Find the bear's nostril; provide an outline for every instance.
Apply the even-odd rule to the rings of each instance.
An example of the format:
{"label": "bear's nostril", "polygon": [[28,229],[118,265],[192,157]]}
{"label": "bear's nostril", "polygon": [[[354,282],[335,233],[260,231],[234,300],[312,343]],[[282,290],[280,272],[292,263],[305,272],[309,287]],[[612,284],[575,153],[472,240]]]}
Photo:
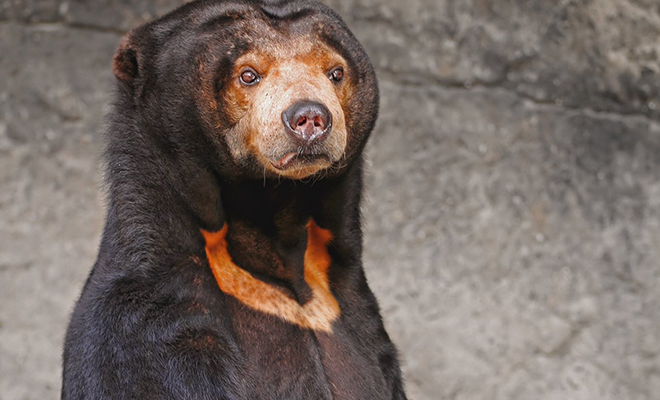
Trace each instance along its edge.
{"label": "bear's nostril", "polygon": [[327,138],[330,132],[332,124],[332,116],[329,110],[321,103],[310,101],[301,101],[290,106],[287,110],[282,113],[283,122],[289,135],[297,141],[305,145],[322,142]]}

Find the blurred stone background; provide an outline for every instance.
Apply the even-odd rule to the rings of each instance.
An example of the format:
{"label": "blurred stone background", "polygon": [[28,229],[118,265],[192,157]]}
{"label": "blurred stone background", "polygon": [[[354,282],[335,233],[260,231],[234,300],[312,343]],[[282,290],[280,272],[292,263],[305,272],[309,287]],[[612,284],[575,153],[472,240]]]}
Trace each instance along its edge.
{"label": "blurred stone background", "polygon": [[[366,268],[372,286],[379,297],[390,334],[399,347],[411,399],[510,400],[659,399],[660,382],[660,0],[327,0],[344,18],[370,54],[379,74],[382,93],[381,116],[371,143],[366,216]],[[112,89],[111,56],[123,32],[182,3],[176,0],[0,0],[0,400],[59,398],[61,345],[68,317],[95,257],[104,215],[99,175],[100,132]]]}

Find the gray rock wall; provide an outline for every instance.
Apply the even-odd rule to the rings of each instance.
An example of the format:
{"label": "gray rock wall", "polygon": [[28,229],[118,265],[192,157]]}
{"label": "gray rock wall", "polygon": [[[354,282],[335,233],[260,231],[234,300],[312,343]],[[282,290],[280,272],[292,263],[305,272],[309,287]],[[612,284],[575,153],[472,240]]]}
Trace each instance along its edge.
{"label": "gray rock wall", "polygon": [[[519,400],[659,399],[660,387],[660,2],[656,0],[527,1],[521,0],[328,0],[367,48],[378,71],[382,92],[381,117],[369,149],[370,160],[365,218],[365,262],[370,281],[380,300],[389,331],[400,350],[411,399]],[[112,86],[110,59],[121,33],[180,4],[175,0],[126,1],[0,0],[0,396],[1,400],[57,398],[60,384],[60,352],[67,318],[94,259],[103,220],[103,203],[98,168],[100,127]]]}

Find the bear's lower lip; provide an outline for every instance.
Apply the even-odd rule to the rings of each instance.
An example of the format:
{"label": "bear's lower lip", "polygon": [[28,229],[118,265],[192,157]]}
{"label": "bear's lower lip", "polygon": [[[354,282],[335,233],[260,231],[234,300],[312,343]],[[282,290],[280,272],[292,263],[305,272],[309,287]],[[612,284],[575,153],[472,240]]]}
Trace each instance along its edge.
{"label": "bear's lower lip", "polygon": [[308,163],[316,161],[320,159],[328,159],[329,157],[324,154],[300,154],[296,152],[289,152],[282,157],[276,161],[271,161],[271,164],[276,168],[281,170],[285,170],[291,165],[299,161],[304,163]]}

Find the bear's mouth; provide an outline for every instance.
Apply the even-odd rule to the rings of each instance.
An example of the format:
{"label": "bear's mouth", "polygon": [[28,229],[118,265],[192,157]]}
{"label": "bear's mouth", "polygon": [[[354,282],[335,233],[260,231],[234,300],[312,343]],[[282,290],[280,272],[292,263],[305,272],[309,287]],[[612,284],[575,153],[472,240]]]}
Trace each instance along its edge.
{"label": "bear's mouth", "polygon": [[330,158],[328,155],[324,154],[300,153],[296,152],[288,152],[282,157],[275,161],[271,161],[272,166],[279,170],[285,170],[296,164],[311,164],[315,163],[319,161],[323,161],[330,162]]}

